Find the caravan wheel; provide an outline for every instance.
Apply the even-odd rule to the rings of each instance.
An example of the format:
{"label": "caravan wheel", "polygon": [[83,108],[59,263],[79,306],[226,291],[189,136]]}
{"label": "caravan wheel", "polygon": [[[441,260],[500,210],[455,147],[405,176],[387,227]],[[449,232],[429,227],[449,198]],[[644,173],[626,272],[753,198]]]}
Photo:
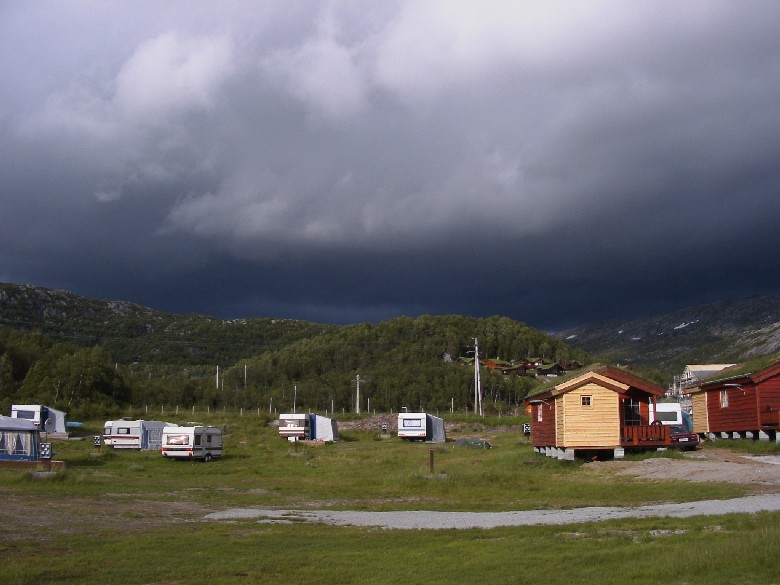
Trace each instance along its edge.
{"label": "caravan wheel", "polygon": [[211,455],[210,453],[206,453],[204,457],[204,461],[207,462],[211,461],[212,456]]}

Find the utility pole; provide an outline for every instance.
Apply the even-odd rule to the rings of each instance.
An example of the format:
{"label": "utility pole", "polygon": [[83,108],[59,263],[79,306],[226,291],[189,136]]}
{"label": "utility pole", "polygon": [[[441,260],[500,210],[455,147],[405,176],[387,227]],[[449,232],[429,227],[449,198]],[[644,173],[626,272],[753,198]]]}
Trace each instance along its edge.
{"label": "utility pole", "polygon": [[474,405],[475,414],[477,413],[481,416],[483,416],[482,400],[481,381],[479,363],[478,340],[475,336],[474,340],[475,344],[475,354],[474,361],[475,367],[474,376],[475,398],[475,407]]}
{"label": "utility pole", "polygon": [[360,414],[360,378],[359,373],[356,377],[356,395],[355,410],[356,414]]}

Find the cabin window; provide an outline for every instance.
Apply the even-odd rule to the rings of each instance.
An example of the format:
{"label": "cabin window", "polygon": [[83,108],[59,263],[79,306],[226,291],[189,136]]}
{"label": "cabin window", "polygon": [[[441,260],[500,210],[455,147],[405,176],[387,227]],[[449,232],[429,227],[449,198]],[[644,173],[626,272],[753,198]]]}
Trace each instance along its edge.
{"label": "cabin window", "polygon": [[537,410],[537,422],[543,422],[543,404],[539,404]]}
{"label": "cabin window", "polygon": [[728,390],[724,389],[720,391],[720,404],[721,408],[727,408],[729,404],[728,403]]}
{"label": "cabin window", "polygon": [[590,407],[592,403],[592,396],[588,395],[585,395],[581,396],[581,405],[584,407]]}

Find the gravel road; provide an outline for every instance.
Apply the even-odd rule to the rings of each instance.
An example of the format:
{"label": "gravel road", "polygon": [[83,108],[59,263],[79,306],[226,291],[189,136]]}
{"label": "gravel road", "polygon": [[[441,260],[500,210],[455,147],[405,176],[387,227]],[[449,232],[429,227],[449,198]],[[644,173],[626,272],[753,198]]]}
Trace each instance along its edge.
{"label": "gravel road", "polygon": [[289,510],[256,509],[250,508],[231,509],[209,514],[204,518],[211,520],[255,519],[266,522],[310,522],[344,526],[369,526],[390,529],[446,529],[493,528],[505,526],[517,526],[546,524],[555,525],[591,522],[623,518],[666,517],[680,518],[701,515],[716,515],[734,513],[749,513],[780,510],[780,494],[769,494],[732,499],[643,506],[631,508],[623,507],[592,507],[575,509],[497,512],[446,512],[424,511],[368,512],[363,511]]}

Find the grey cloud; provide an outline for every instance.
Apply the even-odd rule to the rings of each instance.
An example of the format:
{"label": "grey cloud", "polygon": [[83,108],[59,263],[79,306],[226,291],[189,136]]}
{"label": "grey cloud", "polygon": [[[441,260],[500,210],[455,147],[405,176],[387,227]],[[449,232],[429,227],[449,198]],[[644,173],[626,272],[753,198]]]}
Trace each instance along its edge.
{"label": "grey cloud", "polygon": [[[772,225],[778,216],[780,133],[780,9],[762,2],[517,3],[427,2],[391,2],[369,12],[363,3],[226,2],[217,11],[208,3],[137,4],[127,26],[115,26],[128,7],[80,2],[65,5],[5,4],[0,10],[0,76],[15,81],[0,88],[0,257],[3,280],[70,287],[77,292],[231,316],[250,311],[328,320],[373,319],[418,312],[502,313],[546,327],[723,296],[773,290],[778,284],[759,259],[780,250]],[[740,274],[740,284],[714,275]]]}

